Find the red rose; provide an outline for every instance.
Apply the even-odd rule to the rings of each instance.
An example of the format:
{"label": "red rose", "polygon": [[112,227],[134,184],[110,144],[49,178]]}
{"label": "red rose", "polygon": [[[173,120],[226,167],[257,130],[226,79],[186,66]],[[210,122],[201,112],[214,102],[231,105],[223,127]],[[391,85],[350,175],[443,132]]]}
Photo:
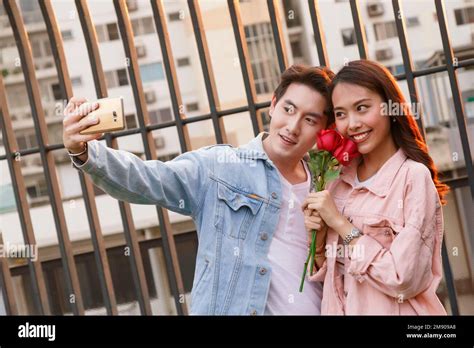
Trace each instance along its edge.
{"label": "red rose", "polygon": [[338,147],[334,150],[333,155],[339,162],[340,164],[345,166],[349,164],[351,160],[359,156],[360,155],[357,149],[357,145],[352,141],[349,139],[345,138],[344,137]]}
{"label": "red rose", "polygon": [[336,131],[332,129],[328,129],[330,130],[321,130],[317,135],[317,146],[318,150],[325,150],[331,153],[341,144],[342,140],[342,136]]}

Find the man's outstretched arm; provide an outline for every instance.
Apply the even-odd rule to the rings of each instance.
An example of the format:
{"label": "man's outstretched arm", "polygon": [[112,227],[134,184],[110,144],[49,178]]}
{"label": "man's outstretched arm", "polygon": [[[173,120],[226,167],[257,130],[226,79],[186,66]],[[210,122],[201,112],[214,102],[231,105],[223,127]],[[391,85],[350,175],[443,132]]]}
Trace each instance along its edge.
{"label": "man's outstretched arm", "polygon": [[[84,149],[87,142],[87,151],[73,160],[75,166],[89,175],[94,183],[114,198],[136,204],[157,204],[176,212],[187,215],[195,215],[199,208],[207,185],[207,173],[210,163],[206,150],[188,152],[179,156],[172,161],[164,162],[155,160],[145,161],[131,153],[124,151],[111,149],[95,140],[102,135],[85,136],[78,133],[93,123],[93,120],[88,120],[87,115],[94,107],[82,100],[72,98],[65,112],[63,139],[66,149],[73,153],[81,153]],[[75,103],[79,103],[76,108]]]}

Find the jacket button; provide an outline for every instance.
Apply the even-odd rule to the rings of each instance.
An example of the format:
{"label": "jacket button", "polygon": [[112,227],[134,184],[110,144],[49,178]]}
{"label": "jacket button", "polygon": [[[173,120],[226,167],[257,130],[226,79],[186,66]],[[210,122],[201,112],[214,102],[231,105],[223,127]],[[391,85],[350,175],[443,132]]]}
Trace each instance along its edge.
{"label": "jacket button", "polygon": [[275,199],[277,198],[277,195],[274,191],[271,195],[272,198]]}
{"label": "jacket button", "polygon": [[267,271],[265,267],[264,269],[263,266],[260,270],[260,274],[262,275],[266,274]]}
{"label": "jacket button", "polygon": [[264,231],[261,235],[260,239],[264,241],[268,239],[268,234],[265,232]]}

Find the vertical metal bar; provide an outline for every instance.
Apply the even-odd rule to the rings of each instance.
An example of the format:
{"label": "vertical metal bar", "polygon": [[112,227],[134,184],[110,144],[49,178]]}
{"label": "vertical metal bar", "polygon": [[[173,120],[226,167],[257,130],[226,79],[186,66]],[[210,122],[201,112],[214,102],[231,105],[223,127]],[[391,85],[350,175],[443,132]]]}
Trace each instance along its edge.
{"label": "vertical metal bar", "polygon": [[175,119],[177,131],[180,143],[181,153],[183,153],[191,149],[191,142],[187,125],[183,124],[182,120],[186,118],[183,105],[174,59],[166,21],[166,15],[162,0],[151,0],[151,4],[152,8],[155,25],[159,39],[163,62],[168,84],[172,107]]}
{"label": "vertical metal bar", "polygon": [[[0,74],[0,120],[2,127],[3,142],[7,156],[7,161],[12,182],[16,204],[23,235],[24,243],[28,245],[36,245],[36,241],[27,199],[25,183],[21,171],[21,165],[19,159],[18,147],[12,125],[12,121],[8,111],[7,102],[3,78]],[[33,298],[38,314],[51,315],[43,272],[40,261],[34,262],[28,258],[28,266],[32,282]]]}
{"label": "vertical metal bar", "polygon": [[42,107],[38,81],[37,82],[30,43],[29,42],[28,35],[21,16],[19,8],[14,0],[5,0],[4,5],[10,21],[15,38],[22,63],[22,69],[24,76],[32,113],[32,117],[34,122],[46,181],[56,228],[64,274],[65,274],[67,291],[70,297],[68,301],[74,314],[84,314],[84,309],[79,282],[71,241],[70,241],[61,198],[53,153],[45,149],[45,145],[48,144],[48,140],[47,125],[45,119],[44,111]]}
{"label": "vertical metal bar", "polygon": [[444,6],[444,2],[439,0],[435,0],[436,11],[442,40],[444,54],[446,61],[446,66],[452,93],[454,106],[459,133],[463,151],[467,173],[471,194],[471,206],[473,206],[474,196],[474,170],[467,130],[466,120],[466,116],[464,112],[463,103],[457,79],[457,73],[454,66],[454,57],[446,21]]}
{"label": "vertical metal bar", "polygon": [[[128,70],[130,75],[131,85],[137,109],[137,114],[143,143],[147,160],[156,160],[157,158],[155,143],[151,131],[146,130],[146,124],[149,124],[149,120],[143,88],[133,36],[132,28],[126,5],[125,0],[114,0],[114,4],[126,57],[129,58]],[[185,303],[181,301],[181,297],[185,292],[174,238],[167,211],[160,206],[156,206],[159,221],[162,240],[168,275],[178,314],[187,314],[187,308]]]}
{"label": "vertical metal bar", "polygon": [[[118,201],[122,221],[124,229],[124,234],[130,249],[130,263],[132,276],[137,296],[137,300],[142,314],[150,315],[152,314],[149,296],[142,259],[138,244],[137,235],[133,221],[130,205],[122,201]],[[86,0],[76,0],[76,6],[81,24],[88,53],[95,85],[97,97],[102,98],[107,97],[107,91],[104,74],[100,57],[97,37]],[[117,140],[109,133],[105,135],[107,146],[117,149]]]}
{"label": "vertical metal bar", "polygon": [[226,133],[224,128],[224,124],[222,119],[218,117],[218,110],[220,110],[220,105],[217,91],[215,83],[214,75],[204,27],[200,7],[198,0],[188,0],[188,5],[196,41],[198,51],[202,69],[209,105],[210,111],[215,133],[217,143],[227,143],[227,138]]}
{"label": "vertical metal bar", "polygon": [[[14,288],[10,270],[9,265],[8,257],[3,257],[3,255],[0,259],[0,285],[2,289],[2,293],[6,311],[7,315],[18,315],[18,308],[16,304],[15,297]],[[4,245],[2,234],[0,231],[0,245]]]}
{"label": "vertical metal bar", "polygon": [[253,73],[251,65],[250,58],[242,21],[239,2],[238,0],[228,0],[228,5],[239,58],[246,94],[254,135],[256,135],[263,131],[263,123],[261,118],[257,111],[256,105],[257,97]]}
{"label": "vertical metal bar", "polygon": [[[415,79],[413,73],[413,62],[410,51],[408,47],[405,23],[402,10],[401,5],[399,0],[392,0],[396,26],[401,50],[406,79],[410,95],[410,99],[412,104],[418,105],[419,101],[418,96],[419,95]],[[420,133],[422,134],[423,138],[425,138],[425,130],[421,113],[421,109],[417,107],[416,109],[419,113],[417,119],[416,119]]]}
{"label": "vertical metal bar", "polygon": [[363,23],[360,11],[360,7],[358,1],[359,0],[350,0],[350,4],[351,10],[354,26],[357,42],[359,53],[360,59],[368,59],[367,45],[365,31],[363,27]]}
{"label": "vertical metal bar", "polygon": [[281,19],[280,15],[279,0],[267,0],[267,4],[269,13],[274,40],[276,52],[278,60],[280,72],[285,71],[288,66],[288,56],[287,56],[285,43]]}
{"label": "vertical metal bar", "polygon": [[443,268],[445,276],[445,280],[447,285],[448,296],[453,316],[454,315],[459,315],[459,310],[456,291],[454,283],[454,279],[450,263],[446,245],[443,238],[442,247],[442,258]]}
{"label": "vertical metal bar", "polygon": [[[89,224],[94,251],[95,259],[105,307],[109,315],[118,315],[116,299],[113,286],[112,279],[105,246],[105,242],[102,233],[98,215],[93,186],[89,178],[85,176],[83,172],[78,171],[85,206]],[[39,1],[39,5],[41,9],[46,26],[52,53],[55,61],[60,86],[63,98],[68,101],[73,95],[72,87],[68,71],[67,64],[64,52],[62,39],[59,27],[50,0]]]}
{"label": "vertical metal bar", "polygon": [[325,38],[324,33],[323,26],[319,9],[319,5],[318,0],[310,0],[308,1],[312,24],[314,36],[315,41],[317,49],[319,61],[319,65],[329,67],[329,60],[326,48]]}

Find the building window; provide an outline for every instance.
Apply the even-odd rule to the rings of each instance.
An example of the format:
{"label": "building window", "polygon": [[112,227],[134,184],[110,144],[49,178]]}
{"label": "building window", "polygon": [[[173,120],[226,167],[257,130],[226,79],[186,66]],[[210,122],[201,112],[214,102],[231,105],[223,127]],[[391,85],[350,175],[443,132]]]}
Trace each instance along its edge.
{"label": "building window", "polygon": [[134,35],[135,36],[143,35],[153,33],[155,32],[155,28],[153,24],[153,18],[151,17],[146,17],[144,18],[140,18],[134,19],[131,21]]}
{"label": "building window", "polygon": [[420,25],[419,18],[417,17],[407,17],[405,22],[407,27],[415,27]]}
{"label": "building window", "polygon": [[273,92],[278,84],[280,75],[277,61],[275,58],[274,42],[270,23],[259,23],[245,26],[244,29],[250,57],[255,84],[257,94],[264,94]]}
{"label": "building window", "polygon": [[356,37],[354,28],[348,28],[346,29],[342,29],[341,32],[344,46],[348,46],[351,45],[356,44]]}
{"label": "building window", "polygon": [[27,192],[30,199],[34,199],[48,196],[47,186],[45,181],[46,180],[42,179],[26,187]]}
{"label": "building window", "polygon": [[188,57],[184,57],[182,58],[178,58],[177,61],[177,66],[180,67],[189,66],[190,64],[190,58]]}
{"label": "building window", "polygon": [[192,103],[186,104],[186,108],[188,112],[192,112],[200,110],[199,109],[199,105],[196,101],[196,103]]}
{"label": "building window", "polygon": [[118,27],[116,23],[110,23],[106,25],[108,34],[108,39],[111,41],[120,39],[119,38],[119,36]]}
{"label": "building window", "polygon": [[118,82],[119,86],[124,86],[129,84],[126,69],[119,69],[118,71],[117,69],[117,74]]}
{"label": "building window", "polygon": [[18,146],[20,150],[24,150],[38,147],[38,143],[35,134],[30,132],[31,133],[26,133],[18,135],[16,138]]}
{"label": "building window", "polygon": [[142,80],[145,83],[164,79],[164,75],[162,65],[162,63],[153,63],[149,64],[145,64],[140,66],[140,72]]}
{"label": "building window", "polygon": [[52,84],[51,86],[53,94],[54,100],[62,100],[62,95],[60,86],[57,82],[56,84]]}
{"label": "building window", "polygon": [[294,27],[301,26],[301,22],[299,14],[299,10],[300,10],[298,2],[300,2],[299,0],[295,1],[296,0],[283,0],[283,6],[284,8],[287,27],[290,28]]}
{"label": "building window", "polygon": [[125,116],[126,128],[128,129],[132,129],[137,128],[137,120],[136,122],[135,114],[130,114]]}
{"label": "building window", "polygon": [[379,41],[395,37],[397,37],[397,33],[395,21],[388,21],[390,22],[386,22],[376,23],[374,25],[374,29],[376,40]]}
{"label": "building window", "polygon": [[169,21],[180,21],[182,19],[181,16],[181,12],[177,11],[179,12],[173,12],[168,14]]}
{"label": "building window", "polygon": [[62,38],[64,41],[69,40],[73,38],[72,30],[63,30],[65,31],[61,31]]}
{"label": "building window", "polygon": [[303,51],[301,43],[301,38],[299,35],[291,38],[291,42],[290,42],[292,54],[294,58],[301,58],[305,55],[303,55]]}
{"label": "building window", "polygon": [[109,23],[105,25],[98,25],[95,27],[97,36],[99,42],[110,41],[119,39],[119,33],[117,24],[114,21],[113,23]]}
{"label": "building window", "polygon": [[167,122],[170,122],[172,119],[172,113],[170,108],[163,108],[156,110],[152,110],[149,112],[149,116],[151,124],[159,124]]}
{"label": "building window", "polygon": [[113,88],[121,86],[124,86],[129,84],[126,69],[118,69],[120,70],[109,71],[105,72],[105,76],[107,87],[108,89]]}
{"label": "building window", "polygon": [[457,25],[461,25],[470,23],[474,23],[474,7],[473,6],[454,10],[456,22]]}
{"label": "building window", "polygon": [[72,86],[77,87],[77,86],[81,86],[82,84],[82,79],[80,76],[78,77],[71,78],[71,82]]}

